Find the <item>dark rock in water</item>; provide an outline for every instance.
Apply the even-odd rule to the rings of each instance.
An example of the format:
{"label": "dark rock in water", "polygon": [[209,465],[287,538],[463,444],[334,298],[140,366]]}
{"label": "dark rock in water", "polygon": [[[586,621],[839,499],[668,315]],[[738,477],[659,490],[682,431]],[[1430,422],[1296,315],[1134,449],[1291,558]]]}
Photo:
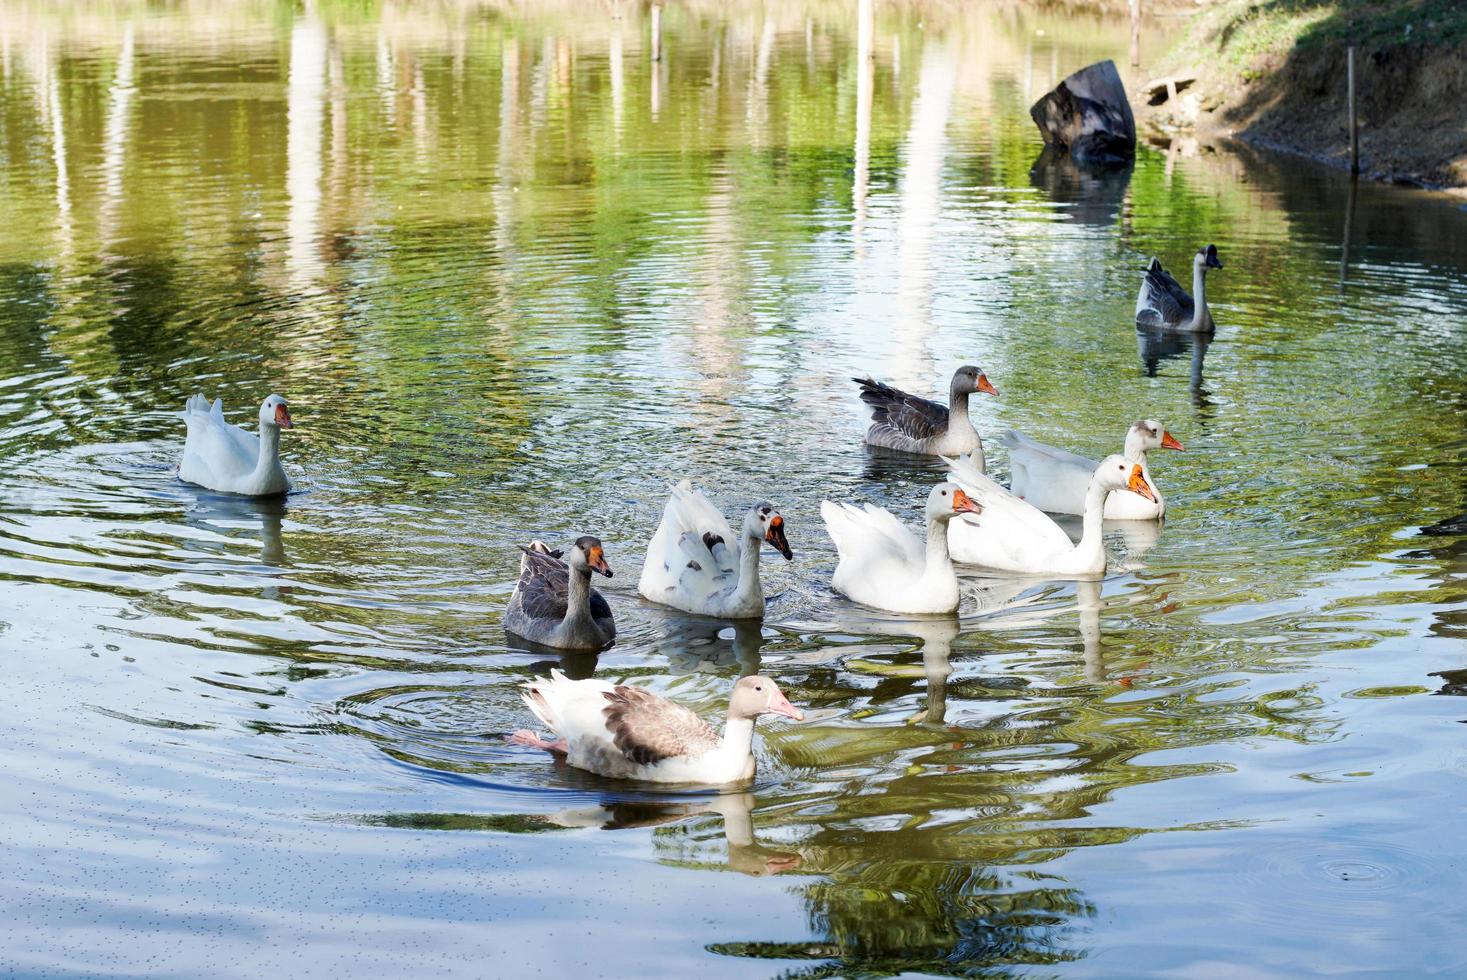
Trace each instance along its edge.
{"label": "dark rock in water", "polygon": [[1091,165],[1120,165],[1134,159],[1136,141],[1135,122],[1124,87],[1113,61],[1107,60],[1083,68],[1072,74],[1032,106],[1030,112],[1047,145],[1068,153],[1078,162]]}

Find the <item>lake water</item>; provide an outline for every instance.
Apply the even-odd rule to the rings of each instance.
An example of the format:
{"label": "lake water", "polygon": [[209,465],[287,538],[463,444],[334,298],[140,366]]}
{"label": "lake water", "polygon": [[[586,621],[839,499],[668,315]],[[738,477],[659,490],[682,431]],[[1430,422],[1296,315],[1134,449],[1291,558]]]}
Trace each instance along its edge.
{"label": "lake water", "polygon": [[[980,5],[877,9],[868,63],[853,4],[669,5],[654,63],[648,9],[629,4],[497,6],[54,5],[0,2],[0,775],[0,966],[19,975],[346,975],[879,976],[893,974],[1280,976],[1310,971],[1463,972],[1467,700],[1467,651],[1467,536],[1418,531],[1467,511],[1467,215],[1441,198],[1345,181],[1304,163],[1240,150],[1142,149],[1133,173],[1098,180],[1046,166],[1026,106],[1071,69],[1127,51],[1125,23]],[[829,592],[835,554],[817,514],[821,498],[876,501],[912,524],[941,466],[868,454],[853,374],[937,394],[960,363],[980,363],[1002,395],[974,403],[996,472],[1007,472],[997,434],[1009,427],[1093,455],[1116,450],[1134,418],[1159,418],[1188,448],[1152,461],[1170,505],[1165,529],[1110,527],[1104,582],[1007,581],[965,572],[961,620],[914,622],[855,609]],[[515,686],[557,664],[575,675],[632,679],[717,716],[735,677],[759,667],[810,716],[760,725],[758,779],[743,792],[659,791],[598,781],[503,739],[530,721]],[[794,563],[765,554],[770,610],[762,628],[704,623],[641,602],[634,585],[669,484],[687,475],[733,513],[766,496],[786,515]],[[517,649],[499,627],[524,541],[605,540],[620,641],[598,660]],[[183,399],[201,389],[248,425],[268,391],[288,396],[297,422],[283,444],[299,489],[282,504],[229,499],[176,481]],[[1209,345],[1137,334],[1130,313],[1148,255],[1181,269],[1209,241],[1227,266],[1210,280],[1219,330]]]}

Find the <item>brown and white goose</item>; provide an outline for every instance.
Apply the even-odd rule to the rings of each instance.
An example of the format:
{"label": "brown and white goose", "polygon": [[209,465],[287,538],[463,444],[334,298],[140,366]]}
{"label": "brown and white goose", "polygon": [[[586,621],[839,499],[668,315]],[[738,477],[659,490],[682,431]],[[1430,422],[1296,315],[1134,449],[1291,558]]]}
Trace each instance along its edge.
{"label": "brown and white goose", "polygon": [[744,676],[733,686],[725,730],[721,737],[692,710],[644,689],[597,679],[571,680],[555,669],[550,677],[526,683],[522,696],[528,708],[559,737],[551,742],[523,729],[512,736],[514,743],[540,748],[564,756],[568,764],[607,777],[670,783],[722,784],[751,778],[756,767],[751,744],[755,719],[761,714],[778,714],[800,721],[804,715],[787,700],[773,680],[763,676]]}
{"label": "brown and white goose", "polygon": [[982,441],[968,418],[968,398],[972,393],[999,394],[980,367],[965,365],[956,371],[951,381],[948,406],[908,393],[872,379],[853,379],[861,388],[861,400],[870,407],[873,422],[863,439],[868,445],[916,454],[933,455],[976,455],[975,465],[984,468]]}

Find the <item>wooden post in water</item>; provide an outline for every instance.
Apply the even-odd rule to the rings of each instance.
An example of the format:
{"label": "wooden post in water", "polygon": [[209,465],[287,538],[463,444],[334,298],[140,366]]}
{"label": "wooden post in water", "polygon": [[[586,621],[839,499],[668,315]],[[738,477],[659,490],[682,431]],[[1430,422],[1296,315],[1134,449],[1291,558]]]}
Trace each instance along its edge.
{"label": "wooden post in water", "polygon": [[1341,253],[1339,276],[1340,291],[1344,291],[1346,285],[1352,233],[1353,220],[1358,186],[1358,181],[1353,175],[1349,183],[1345,214]]}
{"label": "wooden post in water", "polygon": [[661,61],[661,18],[662,8],[660,3],[653,3],[651,9],[651,61],[656,62]]}
{"label": "wooden post in water", "polygon": [[1358,131],[1355,74],[1355,46],[1351,45],[1347,51],[1347,93],[1348,111],[1350,172],[1352,176],[1359,174],[1358,145]]}
{"label": "wooden post in water", "polygon": [[1133,68],[1139,67],[1140,51],[1140,0],[1129,0],[1130,28],[1130,63]]}

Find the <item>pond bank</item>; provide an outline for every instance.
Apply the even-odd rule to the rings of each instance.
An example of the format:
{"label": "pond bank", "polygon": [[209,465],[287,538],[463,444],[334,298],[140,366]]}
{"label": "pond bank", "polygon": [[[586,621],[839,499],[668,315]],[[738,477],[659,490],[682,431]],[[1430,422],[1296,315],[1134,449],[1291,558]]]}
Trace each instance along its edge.
{"label": "pond bank", "polygon": [[1355,44],[1361,173],[1371,179],[1467,194],[1467,137],[1460,122],[1467,99],[1467,10],[1443,0],[1391,0],[1340,11],[1333,3],[1230,0],[1199,12],[1150,76],[1181,79],[1183,86],[1174,99],[1157,90],[1150,105],[1145,92],[1137,92],[1138,125],[1154,138],[1194,131],[1200,138],[1233,137],[1258,145],[1299,154],[1342,168],[1348,167],[1347,47]]}

